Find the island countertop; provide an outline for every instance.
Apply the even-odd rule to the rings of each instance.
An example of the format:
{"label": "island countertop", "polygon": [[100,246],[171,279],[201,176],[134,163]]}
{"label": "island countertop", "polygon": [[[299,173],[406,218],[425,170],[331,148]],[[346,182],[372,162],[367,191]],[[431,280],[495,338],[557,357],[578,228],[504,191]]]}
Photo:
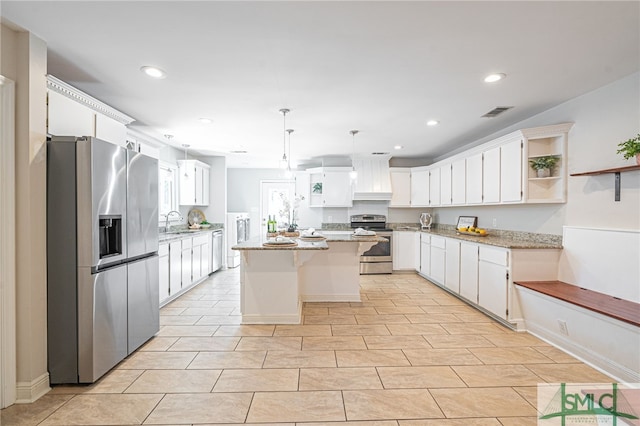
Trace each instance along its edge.
{"label": "island countertop", "polygon": [[321,232],[326,238],[325,240],[315,241],[311,241],[298,237],[292,237],[291,239],[298,243],[296,246],[262,246],[267,240],[267,236],[253,238],[245,242],[233,246],[231,250],[326,250],[329,248],[327,243],[336,242],[384,242],[388,239],[377,235],[371,236],[356,236],[351,232],[340,232],[332,231],[327,233]]}

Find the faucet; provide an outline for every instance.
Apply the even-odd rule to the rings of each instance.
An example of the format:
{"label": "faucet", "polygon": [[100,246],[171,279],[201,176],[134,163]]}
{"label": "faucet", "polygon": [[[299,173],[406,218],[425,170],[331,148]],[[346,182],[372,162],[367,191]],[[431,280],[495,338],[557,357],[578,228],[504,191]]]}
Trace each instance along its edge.
{"label": "faucet", "polygon": [[177,214],[179,218],[179,220],[183,220],[183,218],[180,213],[181,212],[177,211],[173,210],[175,211],[171,211],[164,215],[166,218],[164,230],[164,232],[168,232],[168,227],[169,217],[173,214]]}

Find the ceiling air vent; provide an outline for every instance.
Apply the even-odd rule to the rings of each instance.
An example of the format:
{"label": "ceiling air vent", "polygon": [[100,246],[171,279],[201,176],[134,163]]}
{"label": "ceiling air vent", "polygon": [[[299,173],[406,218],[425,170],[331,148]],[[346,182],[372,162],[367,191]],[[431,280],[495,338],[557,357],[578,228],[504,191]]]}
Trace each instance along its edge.
{"label": "ceiling air vent", "polygon": [[487,118],[493,118],[499,115],[508,110],[513,108],[513,106],[500,106],[502,107],[497,107],[483,115],[482,117]]}
{"label": "ceiling air vent", "polygon": [[249,152],[245,150],[231,150],[233,151],[229,151],[229,153],[234,154],[246,154]]}
{"label": "ceiling air vent", "polygon": [[372,155],[387,155],[390,153],[388,152],[372,152]]}

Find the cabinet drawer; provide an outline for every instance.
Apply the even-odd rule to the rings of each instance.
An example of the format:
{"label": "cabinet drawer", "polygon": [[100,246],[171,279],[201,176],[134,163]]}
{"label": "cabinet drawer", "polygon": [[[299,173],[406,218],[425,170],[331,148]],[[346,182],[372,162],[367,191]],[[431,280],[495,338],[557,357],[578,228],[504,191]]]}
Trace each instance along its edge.
{"label": "cabinet drawer", "polygon": [[158,248],[158,255],[161,256],[165,256],[169,255],[169,244],[160,244]]}
{"label": "cabinet drawer", "polygon": [[445,239],[441,237],[432,236],[431,239],[431,246],[434,247],[445,249]]}
{"label": "cabinet drawer", "polygon": [[480,246],[479,251],[479,260],[488,262],[493,263],[499,265],[508,266],[508,251],[501,249]]}
{"label": "cabinet drawer", "polygon": [[182,250],[189,248],[193,247],[192,242],[192,238],[190,237],[181,240],[182,246]]}
{"label": "cabinet drawer", "polygon": [[204,235],[193,237],[193,245],[196,246],[200,245],[205,244],[208,242],[209,238],[209,234],[206,234]]}

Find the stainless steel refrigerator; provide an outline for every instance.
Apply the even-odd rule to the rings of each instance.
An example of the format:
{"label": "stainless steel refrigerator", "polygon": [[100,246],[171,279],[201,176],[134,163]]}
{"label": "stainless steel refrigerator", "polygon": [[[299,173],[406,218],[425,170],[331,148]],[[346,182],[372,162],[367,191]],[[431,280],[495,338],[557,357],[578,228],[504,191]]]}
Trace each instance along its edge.
{"label": "stainless steel refrigerator", "polygon": [[52,137],[48,144],[47,171],[48,329],[48,362],[51,383],[92,383],[159,331],[158,242],[158,163],[156,159],[92,137]]}

